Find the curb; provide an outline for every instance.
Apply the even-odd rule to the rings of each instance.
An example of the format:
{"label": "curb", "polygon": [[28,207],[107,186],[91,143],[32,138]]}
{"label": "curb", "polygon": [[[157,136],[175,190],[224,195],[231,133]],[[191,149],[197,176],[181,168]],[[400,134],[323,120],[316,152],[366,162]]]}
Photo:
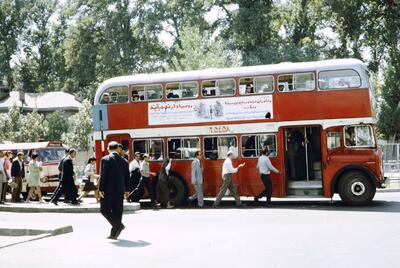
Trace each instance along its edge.
{"label": "curb", "polygon": [[73,232],[73,230],[72,226],[67,226],[59,228],[53,230],[49,230],[29,229],[18,229],[4,228],[0,228],[0,236],[35,236],[44,234],[48,234],[49,236],[53,236],[68,233]]}
{"label": "curb", "polygon": [[[51,204],[30,204],[29,206],[12,204],[9,203],[5,205],[0,205],[0,211],[3,212],[29,213],[100,213],[100,205],[88,206],[70,206],[66,205],[66,206],[61,205],[59,206],[55,206]],[[140,209],[140,203],[124,203],[124,212],[132,212],[136,211]]]}
{"label": "curb", "polygon": [[6,241],[0,245],[0,249],[1,249],[25,243],[34,241],[59,235],[73,232],[72,226],[64,226],[64,227],[53,229],[55,230],[50,230],[28,229],[20,229],[0,228],[0,236],[9,237],[19,237],[16,242],[14,238],[13,240],[7,242],[7,239],[2,239],[2,242]]}

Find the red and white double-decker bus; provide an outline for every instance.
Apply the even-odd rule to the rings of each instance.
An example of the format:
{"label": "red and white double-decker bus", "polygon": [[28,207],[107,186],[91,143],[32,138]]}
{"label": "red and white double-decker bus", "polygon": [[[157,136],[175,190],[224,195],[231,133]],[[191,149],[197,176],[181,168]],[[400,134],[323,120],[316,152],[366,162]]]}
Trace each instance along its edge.
{"label": "red and white double-decker bus", "polygon": [[167,157],[173,159],[170,187],[172,200],[178,205],[195,191],[190,183],[191,171],[191,160],[197,150],[202,151],[205,176],[204,190],[205,196],[214,197],[222,183],[221,172],[223,160],[230,149],[237,155],[237,162],[246,162],[246,166],[235,176],[234,180],[241,196],[256,196],[264,189],[256,168],[257,160],[263,147],[268,147],[270,160],[282,173],[272,175],[273,197],[304,196],[332,197],[337,192],[345,203],[355,205],[368,204],[373,198],[378,187],[384,187],[384,180],[381,168],[381,160],[374,132],[373,96],[366,67],[361,61],[354,59],[340,59],[314,62],[292,63],[221,69],[210,69],[194,71],[135,75],[110,79],[101,84],[95,96],[94,109],[94,136],[97,159],[106,153],[107,143],[112,140],[120,141],[127,149],[131,160],[133,152],[149,153],[151,160],[151,168],[157,172],[161,160]]}

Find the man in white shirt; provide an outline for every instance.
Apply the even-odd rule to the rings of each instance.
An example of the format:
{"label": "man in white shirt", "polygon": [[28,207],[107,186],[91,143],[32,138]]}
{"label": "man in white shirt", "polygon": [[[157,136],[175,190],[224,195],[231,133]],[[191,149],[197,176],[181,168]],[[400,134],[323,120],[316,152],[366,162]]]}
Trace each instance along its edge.
{"label": "man in white shirt", "polygon": [[262,151],[262,155],[259,157],[257,167],[263,183],[265,187],[264,191],[257,196],[255,197],[255,201],[258,201],[258,199],[265,195],[266,197],[267,203],[267,207],[269,207],[271,203],[272,189],[272,182],[270,177],[270,173],[271,171],[275,173],[280,173],[280,171],[273,166],[268,156],[267,157],[268,150],[269,149],[265,147]]}
{"label": "man in white shirt", "polygon": [[239,164],[237,168],[233,167],[232,161],[234,158],[234,154],[232,150],[227,153],[227,157],[223,164],[222,171],[223,182],[219,192],[213,206],[215,209],[220,204],[221,200],[225,194],[228,188],[235,199],[236,205],[238,207],[242,206],[242,204],[235,185],[233,184],[232,180],[233,174],[237,173],[240,168],[245,166],[245,163]]}

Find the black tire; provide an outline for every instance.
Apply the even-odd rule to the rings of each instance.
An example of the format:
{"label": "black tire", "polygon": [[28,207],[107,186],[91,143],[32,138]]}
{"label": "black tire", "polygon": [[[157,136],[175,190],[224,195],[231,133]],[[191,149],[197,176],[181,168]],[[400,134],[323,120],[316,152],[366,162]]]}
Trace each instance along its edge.
{"label": "black tire", "polygon": [[370,204],[374,197],[376,192],[376,187],[369,179],[364,173],[357,171],[351,171],[344,174],[340,179],[338,187],[340,197],[341,197],[342,201],[349,205],[354,206],[361,206]]}
{"label": "black tire", "polygon": [[172,175],[171,175],[168,182],[168,186],[170,193],[170,202],[171,204],[176,206],[180,205],[184,203],[186,199],[186,189],[184,183],[178,178]]}

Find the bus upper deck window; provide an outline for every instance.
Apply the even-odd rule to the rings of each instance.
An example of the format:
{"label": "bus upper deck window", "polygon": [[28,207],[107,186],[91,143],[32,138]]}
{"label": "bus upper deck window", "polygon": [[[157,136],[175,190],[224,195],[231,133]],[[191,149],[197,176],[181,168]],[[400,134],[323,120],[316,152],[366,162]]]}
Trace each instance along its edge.
{"label": "bus upper deck window", "polygon": [[241,78],[239,82],[239,91],[241,95],[258,94],[264,93],[268,93],[273,91],[273,77],[271,76],[261,76],[263,77],[247,78]]}
{"label": "bus upper deck window", "polygon": [[300,91],[313,90],[315,87],[315,83],[314,74],[312,73],[298,73],[300,74],[280,75],[278,81],[278,90],[281,92]]}
{"label": "bus upper deck window", "polygon": [[225,79],[223,80],[217,80],[203,81],[202,84],[202,93],[204,97],[217,96],[230,96],[235,94],[235,81],[232,79]]}
{"label": "bus upper deck window", "polygon": [[100,101],[101,104],[108,104],[123,103],[127,103],[128,101],[128,87],[124,86],[120,86],[122,87],[112,87],[106,90],[102,95]]}
{"label": "bus upper deck window", "polygon": [[167,94],[166,92],[167,96],[168,99],[189,98],[196,98],[198,95],[198,86],[197,82],[183,82],[181,83],[171,83],[167,84]]}
{"label": "bus upper deck window", "polygon": [[338,89],[353,88],[357,88],[361,86],[361,78],[358,72],[354,70],[350,69],[346,69],[344,70],[319,71],[318,83],[319,81],[319,87],[321,90]]}
{"label": "bus upper deck window", "polygon": [[132,86],[131,101],[134,102],[148,100],[158,100],[162,99],[162,85],[158,84],[154,85],[136,86]]}
{"label": "bus upper deck window", "polygon": [[162,99],[163,91],[162,85],[147,85],[145,88],[146,95],[146,99],[149,100],[158,100]]}

